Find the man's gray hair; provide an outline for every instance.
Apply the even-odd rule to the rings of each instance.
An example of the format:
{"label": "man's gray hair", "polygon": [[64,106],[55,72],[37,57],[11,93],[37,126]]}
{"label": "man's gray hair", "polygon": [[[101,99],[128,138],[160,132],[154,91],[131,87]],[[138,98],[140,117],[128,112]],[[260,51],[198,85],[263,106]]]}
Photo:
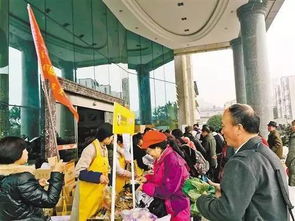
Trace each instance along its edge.
{"label": "man's gray hair", "polygon": [[259,117],[255,112],[252,107],[246,104],[241,104],[237,103],[232,105],[227,109],[230,113],[232,117],[234,125],[241,124],[248,133],[259,133],[260,118]]}

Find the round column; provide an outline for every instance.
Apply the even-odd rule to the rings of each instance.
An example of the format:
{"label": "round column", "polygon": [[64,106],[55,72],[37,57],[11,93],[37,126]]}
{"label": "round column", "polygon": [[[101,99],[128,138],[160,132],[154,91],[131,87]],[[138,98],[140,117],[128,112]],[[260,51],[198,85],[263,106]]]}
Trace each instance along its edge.
{"label": "round column", "polygon": [[264,3],[256,2],[250,2],[238,8],[237,14],[239,18],[241,26],[241,37],[243,49],[245,69],[245,78],[247,102],[253,107],[260,117],[261,122],[260,125],[261,135],[266,136],[268,132],[266,126],[269,120],[273,119],[272,106],[272,100],[271,83],[268,60],[266,41],[266,29],[265,20],[266,6]]}
{"label": "round column", "polygon": [[243,50],[241,42],[241,37],[234,39],[230,42],[232,48],[233,54],[234,69],[235,81],[236,99],[237,103],[247,104],[246,93],[245,79],[244,70],[244,65]]}
{"label": "round column", "polygon": [[152,113],[151,106],[150,87],[150,72],[141,67],[137,71],[139,95],[139,102],[140,114],[140,118],[141,124],[148,125],[148,124],[152,124]]}
{"label": "round column", "polygon": [[31,41],[23,41],[22,46],[22,98],[21,119],[21,135],[27,136],[31,139],[35,137],[39,136],[39,130],[40,120],[39,116],[40,112],[40,99],[39,82],[38,65],[37,56],[35,50],[34,43]]}
{"label": "round column", "polygon": [[[60,131],[59,133],[60,137],[66,140],[71,140],[73,143],[75,140],[75,135],[74,118],[72,114],[68,109],[68,108],[63,105],[61,105],[60,108]],[[62,61],[58,63],[62,72],[62,77],[68,80],[74,81],[74,69],[73,62],[70,62]]]}
{"label": "round column", "polygon": [[8,1],[6,0],[0,0],[0,55],[0,137],[8,136],[9,132],[9,105],[8,107],[9,99],[9,86],[8,63],[8,14],[9,10],[8,5]]}

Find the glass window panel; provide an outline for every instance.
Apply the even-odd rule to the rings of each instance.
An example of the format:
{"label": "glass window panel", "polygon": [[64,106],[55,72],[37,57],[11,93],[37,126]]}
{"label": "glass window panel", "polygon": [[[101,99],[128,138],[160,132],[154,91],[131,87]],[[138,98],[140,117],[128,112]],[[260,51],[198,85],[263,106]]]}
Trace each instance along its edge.
{"label": "glass window panel", "polygon": [[78,83],[89,88],[96,89],[97,85],[97,83],[94,77],[94,72],[93,67],[81,67],[83,68],[78,68],[76,72],[77,76],[77,83]]}
{"label": "glass window panel", "polygon": [[128,63],[128,68],[130,69],[134,69],[138,68],[138,65],[141,64],[141,60],[140,53],[141,55],[140,46],[140,36],[137,35],[129,31],[127,31],[127,45]]}
{"label": "glass window panel", "polygon": [[58,76],[71,80],[74,80],[74,68],[75,70],[74,61],[74,45],[73,32],[74,28],[73,23],[73,7],[72,0],[65,0],[61,1],[57,0],[46,1],[46,9],[48,13],[49,18],[46,16],[45,37],[47,47],[51,60],[53,64],[56,68],[62,69],[67,71],[67,73],[62,73],[61,70],[57,72]]}
{"label": "glass window panel", "polygon": [[139,114],[140,116],[139,109],[139,96],[140,96],[138,92],[138,82],[137,75],[129,74],[129,88],[130,106],[131,110],[133,110],[136,114],[136,118],[139,119]]}
{"label": "glass window panel", "polygon": [[177,100],[176,86],[175,84],[167,83],[165,84],[166,90],[166,101],[169,102],[176,102]]}
{"label": "glass window panel", "polygon": [[91,0],[85,0],[84,3],[86,4],[81,4],[81,0],[73,0],[73,4],[74,10],[73,9],[74,27],[74,31],[75,37],[74,41],[75,45],[75,65],[77,68],[77,82],[81,84],[82,80],[88,83],[82,84],[92,85],[91,88],[95,87],[96,83],[95,82],[95,70],[94,66],[95,52],[92,44],[93,42],[93,16],[92,18],[93,13],[92,9],[93,5]]}
{"label": "glass window panel", "polygon": [[17,105],[21,105],[22,91],[22,56],[21,51],[18,50],[12,47],[9,47],[9,103],[12,104]]}
{"label": "glass window panel", "polygon": [[169,82],[171,82],[175,83],[175,72],[174,61],[175,60],[171,61],[164,65],[165,80]]}
{"label": "glass window panel", "polygon": [[160,106],[164,106],[166,103],[166,97],[165,82],[157,80],[155,80],[155,93],[157,94],[155,94],[157,98],[156,102],[156,106],[158,107]]}
{"label": "glass window panel", "polygon": [[95,67],[95,78],[97,82],[101,85],[109,85],[110,83],[110,66],[107,64],[103,65],[99,65]]}
{"label": "glass window panel", "polygon": [[107,17],[107,24],[108,42],[107,40],[108,46],[108,57],[110,62],[115,63],[119,63],[120,61],[119,39],[118,24],[118,22],[115,16],[107,9],[106,11]]}
{"label": "glass window panel", "polygon": [[[156,90],[155,85],[155,80],[151,78],[150,79],[150,88],[151,104],[152,110],[154,110],[156,108],[157,104]],[[150,77],[153,77],[153,72],[151,72],[150,75]]]}
{"label": "glass window panel", "polygon": [[93,11],[93,37],[93,45],[95,52],[95,63],[96,65],[100,65],[109,63],[108,42],[108,36],[107,17],[107,13],[108,9],[102,1],[92,1]]}
{"label": "glass window panel", "polygon": [[129,77],[129,73],[123,69],[122,70],[121,66],[117,66],[121,69],[122,81],[122,98],[124,101],[126,105],[130,107],[130,94],[129,92],[130,88]]}
{"label": "glass window panel", "polygon": [[122,98],[122,73],[121,68],[114,64],[111,64],[110,67],[110,94],[113,96],[120,98]]}

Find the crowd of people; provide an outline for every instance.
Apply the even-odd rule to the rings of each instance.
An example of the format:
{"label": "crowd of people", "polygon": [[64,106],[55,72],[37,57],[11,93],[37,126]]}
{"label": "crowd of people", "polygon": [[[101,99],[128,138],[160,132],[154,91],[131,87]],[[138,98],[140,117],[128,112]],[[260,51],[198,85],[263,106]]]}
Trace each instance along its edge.
{"label": "crowd of people", "polygon": [[[146,128],[144,133],[138,133],[133,136],[133,160],[127,154],[122,136],[118,134],[117,147],[116,171],[112,171],[109,161],[108,147],[113,141],[112,125],[107,123],[101,124],[95,137],[83,151],[81,156],[76,165],[77,182],[71,216],[72,221],[85,221],[105,206],[104,201],[106,190],[111,183],[110,173],[115,172],[117,176],[115,189],[118,194],[131,179],[131,173],[128,165],[134,161],[136,179],[140,184],[137,190],[162,201],[166,213],[171,215],[171,221],[187,221],[191,219],[190,208],[190,199],[182,190],[185,181],[191,177],[196,177],[214,186],[216,191],[215,196],[209,195],[199,195],[195,203],[201,215],[210,220],[246,221],[259,220],[272,221],[277,220],[284,221],[288,219],[291,206],[288,195],[288,187],[285,170],[282,165],[283,148],[276,122],[272,121],[267,125],[270,133],[267,141],[259,135],[260,119],[249,105],[235,104],[225,110],[222,119],[222,127],[219,131],[205,124],[200,128],[198,124],[186,127],[184,131],[177,129],[163,131],[150,128]],[[0,140],[0,220],[51,220],[42,214],[41,208],[52,207],[57,203],[63,184],[63,162],[58,162],[52,170],[48,191],[43,189],[43,182],[36,180],[32,174],[25,169],[28,155],[26,142],[20,138],[14,137],[7,137]],[[295,119],[292,123],[292,133],[289,140],[289,151],[286,161],[287,170],[289,177],[289,185],[295,186]],[[24,167],[24,172],[8,172],[7,168]],[[200,216],[195,216],[193,220],[201,220]]]}

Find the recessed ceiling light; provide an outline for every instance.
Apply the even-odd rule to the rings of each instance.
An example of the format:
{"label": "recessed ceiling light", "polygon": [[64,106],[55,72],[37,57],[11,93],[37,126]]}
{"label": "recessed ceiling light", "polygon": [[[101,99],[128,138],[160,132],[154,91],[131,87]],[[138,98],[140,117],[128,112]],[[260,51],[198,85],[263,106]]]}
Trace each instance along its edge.
{"label": "recessed ceiling light", "polygon": [[176,4],[179,6],[184,6],[184,3],[182,2],[180,2]]}
{"label": "recessed ceiling light", "polygon": [[186,32],[187,32],[190,30],[188,29],[183,30]]}
{"label": "recessed ceiling light", "polygon": [[187,20],[187,17],[182,17],[181,20]]}

